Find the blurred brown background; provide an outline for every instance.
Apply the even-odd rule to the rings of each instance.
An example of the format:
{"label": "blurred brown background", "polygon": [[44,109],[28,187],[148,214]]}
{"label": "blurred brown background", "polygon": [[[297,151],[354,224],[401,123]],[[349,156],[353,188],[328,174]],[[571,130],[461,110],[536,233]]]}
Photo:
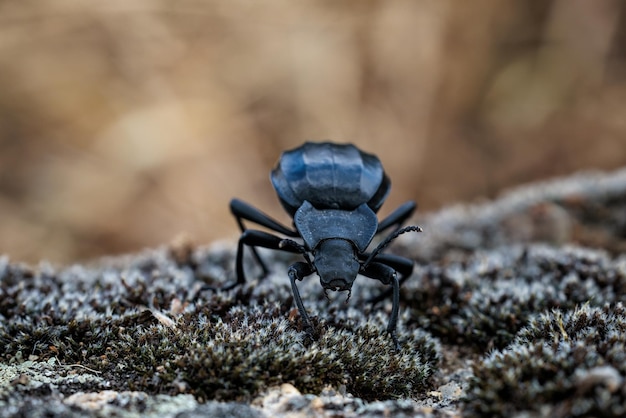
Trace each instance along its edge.
{"label": "blurred brown background", "polygon": [[237,236],[236,225],[228,211],[228,199],[237,195],[287,223],[267,176],[282,150],[296,146],[306,139],[352,142],[381,157],[394,185],[383,215],[408,198],[416,199],[424,211],[449,203],[494,196],[504,187],[588,168],[613,169],[626,163],[626,4],[618,0],[475,0],[470,2],[447,0],[262,1],[188,1],[144,0],[99,2],[87,0],[21,1],[0,0],[0,251],[17,260],[35,261],[41,258],[65,262],[157,246],[184,232],[200,243]]}

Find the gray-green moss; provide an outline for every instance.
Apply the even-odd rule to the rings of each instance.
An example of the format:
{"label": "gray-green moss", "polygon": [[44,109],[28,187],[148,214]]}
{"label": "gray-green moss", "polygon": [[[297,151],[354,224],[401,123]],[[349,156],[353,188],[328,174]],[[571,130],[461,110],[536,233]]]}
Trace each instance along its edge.
{"label": "gray-green moss", "polygon": [[[174,262],[169,251],[162,250],[146,254],[120,269],[94,270],[75,267],[57,274],[44,268],[38,271],[5,262],[2,266],[0,312],[3,320],[0,326],[0,357],[8,363],[27,356],[42,361],[54,358],[64,364],[79,364],[95,371],[109,383],[108,389],[142,391],[154,394],[192,393],[200,400],[250,400],[268,387],[289,382],[305,393],[319,393],[326,386],[345,387],[349,392],[366,400],[414,397],[432,387],[432,377],[438,367],[439,345],[425,332],[415,327],[402,330],[400,336],[402,351],[396,352],[384,330],[389,314],[368,308],[366,315],[352,305],[339,307],[322,298],[307,298],[319,338],[313,341],[301,329],[299,317],[292,309],[290,291],[282,276],[277,274],[227,293],[196,293],[201,283],[192,267]],[[211,263],[217,252],[197,251],[193,264],[200,266]],[[365,295],[361,292],[355,298],[362,302]],[[305,291],[315,283],[303,285]],[[96,381],[90,389],[99,389]]]}
{"label": "gray-green moss", "polygon": [[511,416],[527,413],[533,416],[560,417],[584,416],[621,417],[626,415],[626,319],[626,311],[622,303],[606,305],[602,308],[585,305],[568,311],[555,310],[537,315],[519,333],[512,344],[503,350],[494,351],[473,367],[474,375],[466,401],[465,412],[472,416]]}
{"label": "gray-green moss", "polygon": [[588,303],[593,306],[601,306],[608,302],[626,301],[626,258],[613,259],[604,252],[572,247],[555,248],[543,245],[527,245],[525,246],[503,247],[497,250],[478,252],[460,261],[432,263],[419,267],[415,280],[408,282],[402,293],[405,305],[412,307],[410,320],[420,324],[434,334],[451,343],[472,346],[481,353],[493,348],[501,348],[509,344],[532,315],[554,308],[571,309],[580,304]]}

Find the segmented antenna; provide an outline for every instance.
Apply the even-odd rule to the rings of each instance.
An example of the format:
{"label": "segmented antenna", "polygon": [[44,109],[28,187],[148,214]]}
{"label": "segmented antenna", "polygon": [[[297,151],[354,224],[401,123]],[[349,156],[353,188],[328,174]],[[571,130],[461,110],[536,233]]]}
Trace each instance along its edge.
{"label": "segmented antenna", "polygon": [[288,239],[282,239],[279,245],[279,249],[280,249],[292,252],[300,253],[305,259],[309,265],[312,265],[312,262],[309,257],[308,252],[304,246],[293,240],[286,238]]}
{"label": "segmented antenna", "polygon": [[415,232],[422,232],[421,227],[417,226],[408,226],[398,230],[389,236],[384,240],[372,251],[370,255],[364,263],[362,268],[366,268],[369,265],[376,255],[377,255],[395,239],[400,235],[405,233],[414,231]]}

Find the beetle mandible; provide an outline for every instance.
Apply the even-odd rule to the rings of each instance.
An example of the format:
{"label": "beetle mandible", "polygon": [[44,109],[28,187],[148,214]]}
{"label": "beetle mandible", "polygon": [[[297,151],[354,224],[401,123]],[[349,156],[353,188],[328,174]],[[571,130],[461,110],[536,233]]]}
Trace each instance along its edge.
{"label": "beetle mandible", "polygon": [[[399,287],[413,271],[413,261],[404,257],[382,253],[383,249],[400,234],[410,231],[422,231],[418,226],[401,227],[417,208],[414,201],[404,203],[379,223],[376,214],[389,194],[390,182],[378,157],[360,150],[352,144],[320,143],[306,142],[301,146],[283,153],[270,177],[281,204],[293,220],[293,228],[286,227],[254,207],[238,199],[230,201],[230,210],[235,217],[242,233],[239,239],[236,257],[236,269],[237,281],[221,288],[227,290],[244,283],[243,252],[245,245],[250,247],[265,276],[269,271],[254,247],[260,247],[302,254],[304,259],[291,265],[288,272],[295,301],[306,331],[312,335],[313,327],[303,304],[296,282],[316,272],[324,290],[348,291],[348,299],[354,281],[358,274],[378,280],[383,284],[391,286],[393,305],[387,328],[395,347],[399,347],[396,332],[399,307]],[[391,228],[394,229],[372,252],[366,251],[374,236]],[[245,228],[244,219],[289,237],[283,238],[263,231]],[[385,292],[371,301],[377,302],[389,292]],[[301,238],[301,243],[290,238]]]}

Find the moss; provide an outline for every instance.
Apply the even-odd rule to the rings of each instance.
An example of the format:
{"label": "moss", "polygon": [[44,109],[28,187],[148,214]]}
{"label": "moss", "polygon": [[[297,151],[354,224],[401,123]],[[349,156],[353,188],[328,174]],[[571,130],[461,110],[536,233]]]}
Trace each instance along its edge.
{"label": "moss", "polygon": [[498,250],[477,253],[459,261],[434,263],[420,268],[415,281],[408,282],[402,293],[404,302],[412,308],[412,320],[448,342],[472,346],[481,353],[493,348],[501,348],[510,343],[532,315],[552,308],[571,309],[580,304],[587,303],[593,306],[601,306],[607,302],[625,301],[626,291],[626,272],[622,260],[613,260],[604,252],[572,247],[558,249],[543,245],[503,247]]}
{"label": "moss", "polygon": [[[321,336],[318,340],[307,343],[303,333],[293,329],[288,320],[280,315],[280,308],[276,306],[253,307],[247,312],[234,307],[225,318],[212,322],[202,318],[191,324],[192,332],[185,332],[177,342],[183,350],[173,358],[169,367],[171,371],[180,369],[183,379],[203,398],[232,399],[250,398],[264,388],[289,382],[305,393],[318,393],[327,385],[338,387],[344,385],[349,392],[365,399],[386,399],[417,395],[427,387],[438,358],[437,345],[426,335],[417,331],[407,337],[402,352],[397,354],[391,346],[388,337],[381,333],[381,327],[373,323],[362,323],[349,331],[320,325]],[[207,325],[199,326],[203,322]]]}
{"label": "moss", "polygon": [[502,350],[495,351],[474,366],[474,376],[465,404],[465,411],[468,416],[504,416],[522,413],[554,417],[585,416],[624,416],[626,412],[626,387],[623,383],[626,376],[626,311],[622,303],[599,308],[586,305],[570,310],[555,310],[536,316],[520,332],[511,345]]}
{"label": "moss", "polygon": [[[29,355],[43,362],[53,357],[65,364],[79,364],[99,372],[110,384],[110,389],[144,391],[150,393],[191,393],[201,400],[249,400],[270,386],[291,383],[304,393],[320,393],[326,386],[345,387],[350,393],[370,400],[416,396],[432,386],[432,377],[438,365],[439,345],[427,334],[415,328],[409,329],[401,335],[403,350],[397,354],[384,330],[388,315],[344,306],[339,309],[324,298],[316,283],[303,284],[303,289],[313,288],[321,294],[306,298],[320,337],[312,342],[300,328],[299,316],[293,315],[288,281],[278,274],[227,293],[197,293],[196,271],[184,263],[171,260],[167,250],[150,253],[118,268],[109,268],[100,272],[77,267],[56,273],[49,271],[37,272],[11,263],[5,266],[1,287],[3,294],[11,296],[0,300],[0,315],[7,319],[0,327],[0,357],[8,361]],[[211,252],[198,252],[194,264],[199,270],[213,261]],[[361,291],[359,303],[367,296]]]}

